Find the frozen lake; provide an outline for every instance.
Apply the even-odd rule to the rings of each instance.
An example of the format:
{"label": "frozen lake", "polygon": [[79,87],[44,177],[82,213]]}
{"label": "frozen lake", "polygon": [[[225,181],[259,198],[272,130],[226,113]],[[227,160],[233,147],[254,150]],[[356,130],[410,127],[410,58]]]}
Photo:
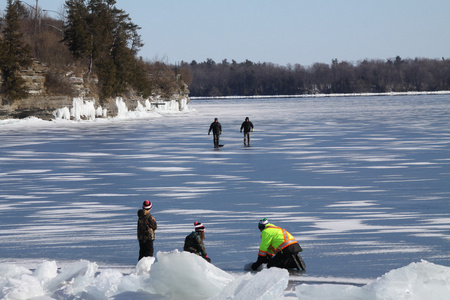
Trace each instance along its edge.
{"label": "frozen lake", "polygon": [[[301,279],[344,278],[350,282],[378,277],[389,271],[423,259],[438,265],[450,266],[450,95],[421,95],[413,96],[302,98],[296,99],[260,99],[192,100],[188,111],[180,113],[150,114],[147,118],[102,120],[75,122],[67,121],[47,122],[36,120],[0,121],[0,209],[1,261],[30,266],[49,259],[62,263],[85,259],[103,266],[133,269],[137,262],[136,213],[145,199],[153,201],[153,213],[158,223],[154,252],[182,249],[185,236],[192,231],[194,221],[201,221],[207,227],[205,245],[214,265],[228,272],[243,272],[243,265],[256,260],[260,238],[257,222],[265,216],[270,222],[285,228],[295,236],[304,250],[302,256],[308,269]],[[213,149],[212,135],[207,135],[209,125],[217,116],[224,130],[220,140],[226,145],[219,150]],[[251,148],[244,148],[240,125],[248,115],[255,126]]]}

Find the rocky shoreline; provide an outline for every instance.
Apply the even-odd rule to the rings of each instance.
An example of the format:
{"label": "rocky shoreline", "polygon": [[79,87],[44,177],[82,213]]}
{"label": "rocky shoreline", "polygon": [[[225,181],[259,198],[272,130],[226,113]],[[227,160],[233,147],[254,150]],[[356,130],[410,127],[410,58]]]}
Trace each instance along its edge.
{"label": "rocky shoreline", "polygon": [[[45,120],[52,120],[56,118],[60,110],[65,109],[69,112],[74,110],[75,103],[83,102],[92,104],[95,110],[101,109],[102,113],[98,113],[96,117],[116,117],[120,109],[117,104],[117,99],[110,99],[101,103],[98,99],[85,97],[51,96],[34,96],[29,98],[18,101],[10,105],[0,105],[0,119],[20,119],[30,117],[36,117]],[[177,94],[168,99],[163,99],[156,97],[148,99],[138,98],[118,98],[126,105],[127,109],[132,111],[136,110],[139,106],[148,108],[150,105],[152,108],[169,106],[173,107],[173,103],[177,104],[180,111],[190,100],[187,95]],[[69,118],[75,120],[79,117],[72,113]],[[87,119],[90,117],[82,114],[81,117]]]}
{"label": "rocky shoreline", "polygon": [[[18,119],[30,117],[36,117],[45,120],[53,120],[59,110],[65,109],[69,111],[74,110],[74,103],[79,103],[80,99],[84,102],[89,102],[95,110],[99,109],[104,112],[97,117],[116,117],[119,111],[116,99],[109,99],[100,101],[97,97],[90,95],[95,95],[95,91],[91,90],[96,86],[95,77],[92,79],[84,80],[83,75],[72,72],[59,75],[59,80],[64,83],[70,85],[72,90],[77,96],[61,96],[49,95],[46,89],[46,76],[49,71],[48,67],[44,64],[38,61],[34,61],[32,65],[28,68],[21,70],[21,76],[25,81],[25,85],[29,94],[29,98],[17,100],[12,103],[0,98],[0,119]],[[121,97],[121,101],[125,104],[128,110],[135,110],[138,106],[151,107],[160,107],[169,106],[173,109],[173,102],[177,103],[180,109],[190,101],[188,87],[184,84],[184,91],[179,91],[168,97],[162,97],[157,94],[147,99],[135,95],[130,91],[130,96]],[[75,119],[78,117],[71,115],[70,119]],[[65,117],[68,117],[66,112]]]}

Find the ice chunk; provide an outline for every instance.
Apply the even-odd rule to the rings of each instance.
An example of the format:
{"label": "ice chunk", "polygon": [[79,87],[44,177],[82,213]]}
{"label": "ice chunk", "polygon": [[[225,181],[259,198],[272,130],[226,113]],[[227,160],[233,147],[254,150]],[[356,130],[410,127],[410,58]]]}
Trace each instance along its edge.
{"label": "ice chunk", "polygon": [[325,284],[315,285],[303,284],[296,287],[296,294],[299,299],[306,300],[364,300],[369,300],[376,299],[374,294],[372,292],[366,291],[359,287],[351,285],[331,284]]}
{"label": "ice chunk", "polygon": [[71,110],[71,115],[78,121],[79,119],[80,121],[82,116],[85,117],[90,120],[95,120],[95,117],[96,111],[94,107],[95,102],[94,100],[90,100],[86,101],[82,98],[80,97],[75,97],[77,98],[73,98],[73,106]]}
{"label": "ice chunk", "polygon": [[168,296],[174,299],[206,299],[218,293],[230,282],[235,278],[233,276],[209,263],[201,257],[191,253],[175,250],[172,252],[157,252],[157,262],[151,267],[150,275],[153,288],[161,295]]}
{"label": "ice chunk", "polygon": [[51,294],[59,290],[64,290],[64,294],[70,294],[76,295],[84,291],[84,289],[92,283],[98,268],[97,264],[82,260],[80,261],[69,265],[62,268],[61,273],[44,285],[45,289]]}
{"label": "ice chunk", "polygon": [[148,293],[153,294],[157,293],[153,287],[153,283],[150,277],[150,271],[152,266],[155,262],[155,257],[144,257],[140,259],[135,269],[135,273],[128,276],[124,277],[118,289],[124,292],[129,291],[136,291],[143,290]]}
{"label": "ice chunk", "polygon": [[9,264],[2,264],[0,267],[0,299],[28,299],[33,297],[44,296],[45,294],[40,282],[36,277],[32,276],[32,272],[25,268]]}
{"label": "ice chunk", "polygon": [[0,278],[5,278],[14,277],[18,276],[22,274],[31,274],[32,272],[28,269],[23,267],[17,266],[13,264],[0,264]]}
{"label": "ice chunk", "polygon": [[155,258],[153,257],[143,257],[143,258],[139,260],[138,264],[136,266],[135,271],[137,275],[147,274],[148,275],[150,271],[151,267],[155,261]]}
{"label": "ice chunk", "polygon": [[282,296],[284,291],[287,287],[289,279],[289,275],[288,270],[276,268],[272,268],[268,269],[265,269],[253,275],[252,273],[247,273],[244,275],[237,278],[226,286],[221,293],[209,299],[212,300],[224,300],[229,299],[238,300],[240,299],[245,300],[249,299],[256,300],[271,300]]}
{"label": "ice chunk", "polygon": [[431,299],[435,300],[442,299],[450,299],[450,267],[438,265],[423,260],[419,263],[412,263],[405,267],[393,270],[389,272],[363,288],[375,292],[377,299],[426,299]]}
{"label": "ice chunk", "polygon": [[116,105],[118,110],[117,117],[125,117],[128,111],[128,108],[126,104],[121,97],[117,97],[115,101]]}
{"label": "ice chunk", "polygon": [[66,107],[55,110],[52,114],[57,119],[61,119],[70,120],[70,112],[69,108]]}
{"label": "ice chunk", "polygon": [[418,263],[412,263],[405,267],[390,271],[381,277],[370,283],[362,287],[346,285],[333,285],[329,284],[315,285],[311,285],[303,284],[296,287],[296,294],[299,299],[356,299],[373,300],[377,299],[392,300],[400,300],[404,299],[413,300],[431,299],[436,300],[447,300],[450,294],[450,267],[447,267],[433,264],[426,261]]}
{"label": "ice chunk", "polygon": [[424,299],[447,300],[450,293],[450,267],[437,265],[424,261],[394,270],[364,286],[330,284],[302,285],[295,287],[295,292],[286,290],[289,278],[288,270],[275,268],[265,269],[257,273],[247,273],[236,278],[208,263],[200,257],[190,253],[174,251],[157,254],[157,261],[153,258],[143,258],[137,266],[135,272],[127,275],[112,269],[98,270],[97,264],[86,261],[80,261],[64,267],[57,276],[56,262],[43,262],[34,272],[19,266],[7,264],[0,264],[0,299],[37,299],[41,300],[60,299],[113,299],[117,300],[132,299],[174,300],[203,299],[217,300],[234,299],[256,299],[260,300],[273,299],[297,299],[394,300],[420,300]]}
{"label": "ice chunk", "polygon": [[56,262],[57,261],[44,261],[42,264],[37,267],[33,274],[41,283],[43,285],[51,280],[56,277],[58,272],[58,268]]}
{"label": "ice chunk", "polygon": [[105,297],[109,298],[117,294],[119,286],[123,277],[123,275],[120,271],[111,269],[104,270],[90,282],[89,286],[86,287],[86,294],[89,295],[89,299],[105,299]]}

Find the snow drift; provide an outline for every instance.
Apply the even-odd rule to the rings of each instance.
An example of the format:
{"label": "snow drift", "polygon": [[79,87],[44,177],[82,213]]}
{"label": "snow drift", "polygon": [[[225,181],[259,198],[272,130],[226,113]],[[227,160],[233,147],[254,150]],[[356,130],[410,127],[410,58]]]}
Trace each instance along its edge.
{"label": "snow drift", "polygon": [[266,269],[258,273],[230,274],[214,266],[198,256],[185,252],[175,251],[171,252],[158,252],[156,260],[152,257],[142,258],[132,274],[125,274],[117,270],[109,269],[99,270],[96,263],[83,260],[64,266],[59,271],[55,261],[45,261],[34,270],[11,264],[0,264],[0,298],[5,299],[129,299],[210,299],[214,300],[237,299],[269,300],[274,299],[292,299],[296,296],[300,299],[362,299],[366,300],[379,299],[407,299],[412,300],[427,299],[442,300],[447,299],[450,292],[450,267],[441,266],[424,261],[394,270],[364,286],[325,284],[302,284],[295,286],[294,291],[287,289],[290,274],[285,270],[276,268]]}

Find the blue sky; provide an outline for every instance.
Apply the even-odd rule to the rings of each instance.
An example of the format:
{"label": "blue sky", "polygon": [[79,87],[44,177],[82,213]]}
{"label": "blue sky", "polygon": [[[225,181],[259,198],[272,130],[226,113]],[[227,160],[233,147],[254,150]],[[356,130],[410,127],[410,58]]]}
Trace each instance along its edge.
{"label": "blue sky", "polygon": [[[326,0],[196,0],[117,0],[116,6],[128,12],[134,23],[142,27],[140,33],[145,44],[139,54],[147,60],[161,60],[168,63],[196,61],[201,62],[209,58],[219,63],[224,59],[240,62],[248,59],[254,62],[270,62],[281,65],[292,64],[311,65],[316,62],[331,63],[332,59],[354,62],[365,59],[383,59],[392,58],[398,55],[404,58],[450,58],[450,41],[448,32],[450,28],[450,0],[444,0]],[[38,6],[44,9],[62,12],[65,0],[38,0]],[[36,0],[23,0],[31,5],[35,6]],[[3,11],[6,5],[6,0],[2,0],[0,7]]]}

